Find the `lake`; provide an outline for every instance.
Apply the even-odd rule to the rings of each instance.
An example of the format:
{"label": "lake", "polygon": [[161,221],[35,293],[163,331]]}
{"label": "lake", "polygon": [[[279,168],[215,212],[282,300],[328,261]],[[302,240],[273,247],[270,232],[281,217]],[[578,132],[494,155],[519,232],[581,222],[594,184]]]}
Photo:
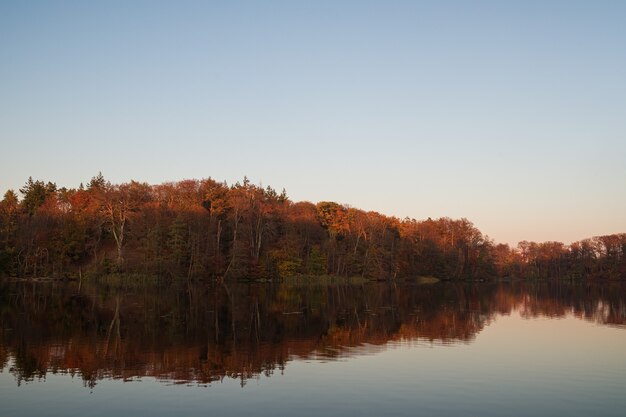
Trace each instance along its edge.
{"label": "lake", "polygon": [[626,293],[624,284],[546,283],[409,284],[405,283],[320,284],[288,283],[185,283],[147,287],[128,285],[123,289],[102,284],[0,282],[0,415],[107,416],[122,413],[151,416],[191,415],[332,416],[623,416],[626,409]]}

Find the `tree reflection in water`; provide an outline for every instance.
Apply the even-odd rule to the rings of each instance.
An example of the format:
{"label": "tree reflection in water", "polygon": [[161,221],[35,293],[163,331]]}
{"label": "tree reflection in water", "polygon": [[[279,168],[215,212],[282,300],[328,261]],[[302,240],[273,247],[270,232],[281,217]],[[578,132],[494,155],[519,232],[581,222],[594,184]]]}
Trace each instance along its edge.
{"label": "tree reflection in water", "polygon": [[414,341],[445,344],[470,342],[495,317],[517,310],[524,317],[561,317],[570,315],[605,325],[625,325],[624,287],[617,284],[607,285],[550,283],[446,284],[424,285],[369,283],[358,285],[312,285],[215,283],[191,284],[180,287],[157,287],[120,291],[105,287],[91,287],[60,283],[0,283],[0,367],[14,374],[18,383],[43,378],[50,372],[79,375],[90,388],[103,378],[129,379],[151,377],[174,383],[209,383],[227,378],[239,378],[243,387],[248,379],[281,371],[293,357],[330,360],[383,349],[389,342]]}

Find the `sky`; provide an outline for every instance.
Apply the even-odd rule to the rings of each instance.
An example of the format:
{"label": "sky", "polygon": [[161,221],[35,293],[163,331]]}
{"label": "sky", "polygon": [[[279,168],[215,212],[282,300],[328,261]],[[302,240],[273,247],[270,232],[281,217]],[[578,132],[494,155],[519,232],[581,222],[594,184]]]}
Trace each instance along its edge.
{"label": "sky", "polygon": [[246,176],[254,183],[286,190],[292,201],[333,201],[402,218],[466,217],[494,241],[515,244],[522,240],[570,242],[597,235],[626,232],[626,2],[622,1],[360,1],[210,1],[0,2],[0,192],[21,187],[29,176],[73,188],[101,172],[113,184],[135,180],[156,183],[208,177],[233,183]]}

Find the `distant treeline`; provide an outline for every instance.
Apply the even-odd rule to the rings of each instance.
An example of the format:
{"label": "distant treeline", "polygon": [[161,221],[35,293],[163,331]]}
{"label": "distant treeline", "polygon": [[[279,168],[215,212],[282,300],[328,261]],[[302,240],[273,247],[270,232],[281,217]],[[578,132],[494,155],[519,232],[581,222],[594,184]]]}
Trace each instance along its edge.
{"label": "distant treeline", "polygon": [[26,277],[73,277],[122,271],[185,278],[266,279],[306,275],[359,276],[376,279],[408,278],[426,276],[455,280],[503,277],[538,278],[594,278],[617,279],[626,277],[626,234],[600,236],[567,245],[559,242],[520,242],[517,248],[495,243],[465,219],[399,219],[357,209],[333,202],[291,202],[285,193],[251,184],[247,179],[230,186],[212,179],[191,180],[153,185],[133,181],[119,185],[111,184],[100,174],[77,189],[58,188],[54,183],[29,179],[19,193],[8,190],[0,204],[0,275]]}

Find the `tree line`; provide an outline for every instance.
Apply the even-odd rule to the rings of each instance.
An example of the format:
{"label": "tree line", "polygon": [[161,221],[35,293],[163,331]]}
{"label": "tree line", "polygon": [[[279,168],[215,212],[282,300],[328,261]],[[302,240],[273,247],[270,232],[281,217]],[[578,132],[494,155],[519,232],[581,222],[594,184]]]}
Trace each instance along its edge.
{"label": "tree line", "polygon": [[114,185],[99,174],[76,189],[59,188],[55,183],[29,179],[19,192],[8,190],[0,203],[0,275],[24,277],[70,277],[117,272],[152,274],[179,278],[250,279],[268,279],[298,276],[359,276],[371,279],[389,279],[425,276],[456,280],[502,277],[541,278],[583,277],[617,279],[626,277],[626,234],[600,236],[567,245],[559,242],[520,242],[516,248],[493,242],[466,219],[401,219],[328,201],[313,203],[291,201],[285,192],[253,184],[246,178],[232,185],[209,178],[154,185],[134,181]]}

